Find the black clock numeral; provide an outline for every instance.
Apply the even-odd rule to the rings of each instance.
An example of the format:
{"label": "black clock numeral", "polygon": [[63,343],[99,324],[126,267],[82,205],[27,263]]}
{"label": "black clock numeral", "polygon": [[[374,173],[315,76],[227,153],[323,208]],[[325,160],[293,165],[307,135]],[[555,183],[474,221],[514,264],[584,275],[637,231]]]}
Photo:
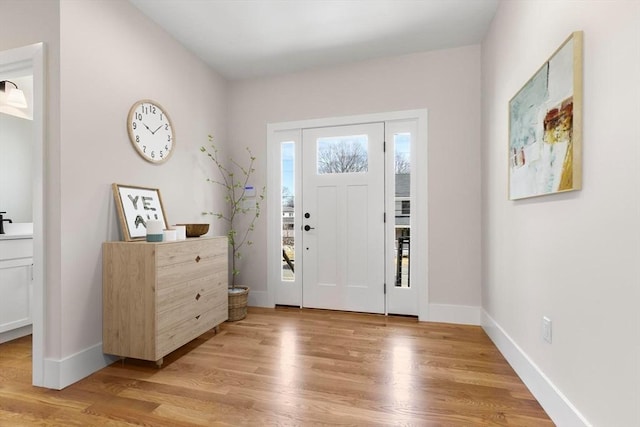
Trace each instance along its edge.
{"label": "black clock numeral", "polygon": [[132,123],[132,127],[134,130],[137,129],[137,123],[135,121]]}
{"label": "black clock numeral", "polygon": [[169,124],[167,124],[169,123],[165,124],[165,130],[169,130]]}
{"label": "black clock numeral", "polygon": [[135,139],[138,144],[140,141],[139,135],[136,135]]}
{"label": "black clock numeral", "polygon": [[163,151],[161,150],[159,154],[159,157],[162,158],[163,158]]}
{"label": "black clock numeral", "polygon": [[155,158],[155,151],[152,151],[151,154],[151,158]]}
{"label": "black clock numeral", "polygon": [[165,150],[169,150],[169,147],[167,143],[165,146]]}
{"label": "black clock numeral", "polygon": [[146,145],[143,145],[143,152],[146,153]]}
{"label": "black clock numeral", "polygon": [[157,107],[153,106],[151,108],[152,115],[153,113],[155,116],[156,112],[156,108]]}
{"label": "black clock numeral", "polygon": [[171,135],[167,135],[168,141],[171,142]]}
{"label": "black clock numeral", "polygon": [[160,116],[160,121],[164,120],[163,119],[163,114],[161,111]]}
{"label": "black clock numeral", "polygon": [[135,114],[135,119],[141,121],[142,119],[142,114],[137,112]]}

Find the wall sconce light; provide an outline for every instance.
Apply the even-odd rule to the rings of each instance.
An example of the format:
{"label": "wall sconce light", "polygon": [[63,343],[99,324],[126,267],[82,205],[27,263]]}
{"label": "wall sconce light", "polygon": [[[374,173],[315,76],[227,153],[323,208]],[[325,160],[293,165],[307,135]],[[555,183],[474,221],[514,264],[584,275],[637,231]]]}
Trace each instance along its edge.
{"label": "wall sconce light", "polygon": [[[0,92],[5,92],[6,98],[6,104],[19,108],[26,108],[28,107],[25,96],[22,90],[20,90],[16,84],[7,80],[3,80],[5,81],[0,81]],[[7,87],[8,82],[16,88]]]}

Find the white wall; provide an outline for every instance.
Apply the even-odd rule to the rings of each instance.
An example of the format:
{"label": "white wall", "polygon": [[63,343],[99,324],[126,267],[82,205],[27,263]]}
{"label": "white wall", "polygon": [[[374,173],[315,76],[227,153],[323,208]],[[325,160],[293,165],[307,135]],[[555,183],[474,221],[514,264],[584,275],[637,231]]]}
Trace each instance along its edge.
{"label": "white wall", "polygon": [[[480,110],[480,52],[479,45],[461,48],[401,56],[275,77],[235,82],[230,86],[228,136],[235,156],[248,144],[259,160],[257,186],[266,184],[266,124],[279,122],[423,108],[428,108],[429,228],[429,303],[480,307],[480,175],[479,160]],[[255,244],[247,255],[247,266],[241,270],[240,281],[258,292],[266,292],[267,286],[264,273],[267,269],[266,242],[266,223],[263,215],[255,233]]]}
{"label": "white wall", "polygon": [[[47,259],[44,272],[44,279],[47,295],[47,305],[53,307],[59,298],[60,290],[60,201],[59,161],[60,157],[60,95],[59,90],[60,68],[59,64],[60,36],[59,2],[47,0],[22,0],[20,1],[3,1],[2,6],[2,14],[4,18],[0,27],[0,50],[22,47],[40,42],[44,42],[44,83],[47,95],[45,99],[44,113],[45,131],[44,150],[46,158],[43,189],[46,207],[44,230],[44,242]],[[57,343],[54,339],[45,344],[44,353],[60,352]],[[46,335],[52,336],[49,331],[56,330],[59,336],[59,323],[48,322],[43,326]]]}
{"label": "white wall", "polygon": [[33,217],[32,210],[33,201],[32,190],[33,144],[34,137],[33,132],[33,121],[0,113],[0,211],[8,212],[4,217],[17,222],[32,222]]}
{"label": "white wall", "polygon": [[[47,385],[62,387],[98,368],[101,361],[101,245],[103,241],[120,239],[120,235],[110,186],[114,182],[160,188],[169,222],[211,222],[200,215],[200,211],[213,209],[218,198],[204,180],[210,167],[198,148],[207,141],[207,133],[225,136],[226,82],[126,1],[23,0],[2,2],[3,23],[0,27],[0,50],[45,42],[46,105],[45,176],[45,236],[47,260],[45,275],[45,376]],[[129,107],[140,98],[154,98],[170,111],[176,134],[176,150],[169,162],[161,166],[155,166],[140,159],[128,139],[125,123]]]}
{"label": "white wall", "polygon": [[[60,142],[48,140],[47,249],[46,313],[47,337],[45,355],[51,364],[58,365],[63,374],[74,367],[74,358],[91,348],[99,352],[102,338],[101,263],[101,243],[107,240],[118,240],[120,236],[111,190],[113,182],[160,188],[169,222],[204,222],[200,212],[213,203],[214,197],[204,181],[204,160],[198,149],[211,131],[224,133],[225,103],[225,81],[187,51],[126,1],[87,1],[66,0],[59,2],[61,54],[48,50],[49,61],[60,62]],[[129,108],[137,99],[154,98],[170,112],[176,133],[176,147],[173,158],[159,167],[146,162],[135,152],[128,139],[125,123]],[[68,384],[74,373],[59,378],[60,386]],[[55,81],[49,88],[49,94],[59,92]],[[57,128],[55,117],[49,125]],[[36,11],[48,1],[37,4]]]}
{"label": "white wall", "polygon": [[[95,369],[101,356],[101,243],[119,237],[110,187],[111,182],[143,185],[160,188],[170,222],[204,222],[200,211],[213,208],[215,196],[203,180],[209,167],[198,148],[212,132],[225,136],[226,82],[125,1],[34,0],[17,2],[3,2],[3,15],[10,16],[0,28],[0,50],[44,41],[46,52],[47,103],[46,138],[46,215],[45,234],[47,261],[45,276],[46,295],[45,348],[46,367],[55,368],[52,379],[50,368],[47,384],[61,387]],[[176,153],[166,165],[155,166],[145,162],[135,153],[127,137],[125,122],[130,105],[140,98],[154,98],[169,110],[176,129]],[[76,360],[84,357],[92,360],[82,366]]]}
{"label": "white wall", "polygon": [[[522,1],[502,3],[482,47],[482,91],[483,263],[482,290],[484,310],[586,419],[595,426],[640,426],[640,318],[639,314],[640,238],[638,223],[640,216],[640,169],[638,165],[640,132],[637,124],[640,114],[640,1]],[[507,169],[508,101],[572,32],[584,30],[584,86],[583,191],[513,202],[507,200]],[[541,319],[544,314],[553,321],[553,344],[547,344],[541,338]]]}

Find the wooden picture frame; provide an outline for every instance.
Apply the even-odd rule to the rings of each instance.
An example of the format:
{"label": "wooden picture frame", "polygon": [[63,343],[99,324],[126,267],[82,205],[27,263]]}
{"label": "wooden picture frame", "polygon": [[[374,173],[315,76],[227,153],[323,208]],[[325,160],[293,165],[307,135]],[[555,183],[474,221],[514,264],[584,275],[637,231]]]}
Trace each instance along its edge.
{"label": "wooden picture frame", "polygon": [[510,200],[515,200],[577,190],[582,188],[582,137],[583,35],[582,31],[575,31],[564,42],[509,102],[508,194]]}
{"label": "wooden picture frame", "polygon": [[159,189],[119,184],[113,183],[112,188],[121,228],[123,236],[125,241],[146,240],[146,222],[149,220],[161,220],[163,229],[167,229],[168,222],[162,201]]}

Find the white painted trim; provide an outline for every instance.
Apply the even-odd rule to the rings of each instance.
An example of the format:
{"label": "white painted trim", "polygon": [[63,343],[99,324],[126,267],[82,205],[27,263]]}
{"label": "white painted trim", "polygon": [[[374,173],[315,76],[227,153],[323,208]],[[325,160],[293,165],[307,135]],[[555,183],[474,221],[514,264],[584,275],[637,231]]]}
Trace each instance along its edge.
{"label": "white painted trim", "polygon": [[32,334],[32,325],[30,324],[21,327],[4,332],[0,333],[0,344],[19,338]]}
{"label": "white painted trim", "polygon": [[[360,124],[374,122],[383,122],[395,120],[404,120],[417,118],[419,119],[426,118],[426,109],[417,109],[415,110],[408,110],[360,115],[347,116],[324,118],[285,122],[268,124],[268,131],[273,132],[277,131],[310,128],[356,124]],[[426,129],[426,123],[423,128]]]}
{"label": "white painted trim", "polygon": [[556,425],[561,426],[590,427],[591,425],[588,421],[578,410],[550,380],[544,373],[492,317],[486,311],[482,310],[481,326],[515,371]]}
{"label": "white painted trim", "polygon": [[45,46],[43,42],[0,52],[0,66],[19,63],[32,67],[33,79],[33,115],[34,137],[33,164],[33,222],[34,226],[33,237],[34,252],[33,257],[34,262],[33,275],[32,314],[33,323],[32,328],[32,384],[38,386],[43,386],[45,374],[44,351],[45,342],[44,313],[45,290],[44,281],[46,258],[44,240],[44,172],[45,122],[46,81],[44,72],[45,66]]}
{"label": "white painted trim", "polygon": [[60,360],[48,359],[44,360],[45,373],[44,382],[44,387],[60,390],[86,377],[118,360],[120,357],[103,354],[102,343],[100,343]]}
{"label": "white painted trim", "polygon": [[412,222],[412,233],[418,238],[412,238],[411,244],[413,255],[413,260],[424,260],[424,262],[415,262],[412,269],[414,273],[412,277],[413,282],[418,284],[418,320],[428,319],[429,295],[429,277],[428,273],[429,263],[429,237],[428,233],[429,219],[428,201],[429,197],[428,186],[428,110],[413,110],[417,119],[416,152],[416,158],[423,166],[416,168],[415,183],[415,189],[413,189],[415,196],[415,217],[416,221]]}
{"label": "white painted trim", "polygon": [[428,304],[428,314],[426,321],[469,325],[480,325],[481,317],[481,308],[477,306],[451,305],[447,304]]}
{"label": "white painted trim", "polygon": [[[281,210],[279,202],[280,194],[279,190],[281,178],[280,150],[275,149],[274,146],[279,144],[275,130],[272,130],[271,125],[267,125],[267,188],[276,190],[267,191],[266,215],[267,229],[267,291],[273,304],[268,306],[274,307],[275,303],[276,283],[280,282],[280,270],[277,268],[280,257],[280,246],[275,244],[279,239],[279,232],[278,227],[272,227],[271,224],[281,220]],[[248,298],[248,305],[255,305],[251,291]]]}
{"label": "white painted trim", "polygon": [[[427,166],[428,126],[428,113],[426,109],[416,109],[379,113],[303,120],[267,124],[268,158],[268,182],[269,188],[279,188],[280,170],[280,163],[279,156],[273,153],[272,146],[277,142],[274,135],[279,132],[311,128],[380,122],[386,122],[417,119],[417,159],[425,159],[423,164]],[[428,174],[427,167],[419,167],[416,172],[416,190],[416,208],[415,213],[416,223],[411,225],[415,231],[415,235],[422,238],[412,239],[412,259],[428,260]],[[268,261],[267,285],[268,295],[265,299],[267,307],[273,307],[275,303],[274,294],[276,287],[276,279],[280,280],[278,274],[273,267],[279,264],[274,257],[279,257],[278,230],[273,230],[271,225],[275,220],[275,216],[279,216],[279,201],[274,207],[271,197],[268,201],[267,221],[268,227],[267,235]],[[428,262],[416,263],[414,274],[414,283],[418,283],[418,305],[419,321],[428,321]],[[300,200],[299,188],[296,188],[296,199]],[[300,214],[296,206],[296,215]],[[301,259],[297,254],[296,258]]]}

